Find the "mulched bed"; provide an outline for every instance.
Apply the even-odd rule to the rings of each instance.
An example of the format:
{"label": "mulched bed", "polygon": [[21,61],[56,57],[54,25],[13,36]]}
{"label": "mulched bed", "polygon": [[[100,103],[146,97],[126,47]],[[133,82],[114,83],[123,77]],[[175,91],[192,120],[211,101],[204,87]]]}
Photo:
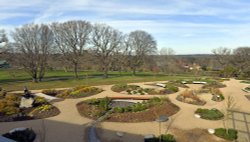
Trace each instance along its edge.
{"label": "mulched bed", "polygon": [[245,96],[250,102],[250,95],[245,95]]}
{"label": "mulched bed", "polygon": [[5,122],[22,121],[38,119],[46,118],[55,116],[59,114],[60,113],[59,109],[53,106],[49,111],[45,111],[40,113],[33,113],[33,116],[29,116],[28,114],[34,109],[36,108],[30,108],[24,109],[21,111],[22,113],[10,115],[0,115],[0,122]]}
{"label": "mulched bed", "polygon": [[108,119],[107,120],[107,121],[114,122],[140,122],[155,121],[156,117],[157,119],[159,115],[165,115],[170,116],[178,112],[179,111],[179,107],[170,102],[165,102],[161,105],[155,106],[145,111],[138,112],[134,112],[118,113],[112,113]]}

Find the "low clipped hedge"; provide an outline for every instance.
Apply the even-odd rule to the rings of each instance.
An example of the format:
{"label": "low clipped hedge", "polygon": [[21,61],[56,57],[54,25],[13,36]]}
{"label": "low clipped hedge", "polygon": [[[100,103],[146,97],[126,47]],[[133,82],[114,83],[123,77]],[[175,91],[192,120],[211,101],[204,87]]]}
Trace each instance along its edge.
{"label": "low clipped hedge", "polygon": [[224,114],[217,109],[209,109],[211,110],[207,109],[203,109],[199,108],[195,111],[195,113],[200,115],[202,119],[213,120],[218,120],[223,118],[224,116]]}
{"label": "low clipped hedge", "polygon": [[237,139],[238,138],[237,134],[238,134],[237,130],[233,129],[229,129],[227,130],[224,128],[219,128],[215,129],[215,131],[214,135],[215,135],[221,138],[232,141]]}

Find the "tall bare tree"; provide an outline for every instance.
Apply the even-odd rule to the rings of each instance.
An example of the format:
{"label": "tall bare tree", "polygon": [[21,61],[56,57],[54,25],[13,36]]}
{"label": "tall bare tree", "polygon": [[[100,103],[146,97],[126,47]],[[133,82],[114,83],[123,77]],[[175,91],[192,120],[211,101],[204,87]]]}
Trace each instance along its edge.
{"label": "tall bare tree", "polygon": [[56,45],[59,50],[58,50],[68,62],[71,62],[74,67],[74,69],[75,77],[78,78],[78,69],[80,61],[82,58],[88,44],[90,36],[90,34],[92,30],[92,26],[89,22],[85,21],[67,21],[69,22],[59,23],[54,23],[51,25],[54,35],[54,40]]}
{"label": "tall bare tree", "polygon": [[5,52],[9,49],[7,48],[8,44],[8,40],[9,41],[6,34],[5,30],[0,30],[0,54],[6,53]]}
{"label": "tall bare tree", "polygon": [[136,30],[138,31],[134,31],[129,34],[128,43],[129,49],[128,53],[129,57],[129,63],[130,67],[132,70],[134,76],[136,73],[136,69],[142,66],[144,62],[144,60],[147,55],[155,53],[157,49],[157,44],[153,37],[148,33],[144,31]]}
{"label": "tall bare tree", "polygon": [[19,54],[19,60],[18,58],[19,63],[23,66],[27,73],[29,73],[32,78],[34,83],[35,82],[41,81],[44,76],[47,63],[47,59],[51,49],[52,49],[53,43],[53,34],[49,27],[46,25],[30,24],[28,24],[16,29],[15,30],[12,34],[13,39],[14,41],[14,45],[17,51],[15,52]]}
{"label": "tall bare tree", "polygon": [[233,50],[233,59],[232,61],[234,66],[238,68],[240,73],[247,77],[250,77],[250,47],[240,47]]}
{"label": "tall bare tree", "polygon": [[104,77],[107,78],[109,69],[112,62],[112,56],[113,56],[116,49],[120,48],[121,45],[122,47],[122,37],[123,37],[122,33],[115,29],[107,25],[103,24],[95,24],[93,28],[93,32],[91,40],[92,46],[93,44],[93,49],[94,53],[98,60],[104,73]]}
{"label": "tall bare tree", "polygon": [[220,64],[224,66],[228,66],[230,63],[231,59],[229,58],[231,58],[230,54],[231,56],[231,49],[223,47],[218,47],[220,48],[213,49],[212,52],[214,54],[216,59]]}

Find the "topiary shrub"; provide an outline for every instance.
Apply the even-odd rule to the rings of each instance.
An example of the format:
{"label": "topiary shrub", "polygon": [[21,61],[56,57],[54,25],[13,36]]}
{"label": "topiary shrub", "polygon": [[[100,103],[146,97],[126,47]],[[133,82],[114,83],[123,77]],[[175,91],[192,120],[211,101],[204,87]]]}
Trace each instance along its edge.
{"label": "topiary shrub", "polygon": [[238,133],[237,130],[233,129],[229,129],[227,130],[224,128],[219,128],[215,129],[215,131],[214,135],[215,135],[221,138],[232,141],[232,140],[236,140],[238,138],[237,133]]}
{"label": "topiary shrub", "polygon": [[12,132],[14,133],[8,133],[2,135],[5,137],[11,139],[18,142],[33,142],[35,140],[36,136],[35,132],[31,129],[25,129],[27,130],[18,131]]}
{"label": "topiary shrub", "polygon": [[223,118],[224,116],[224,114],[217,109],[210,109],[212,110],[199,108],[195,111],[195,113],[200,115],[202,119],[213,120],[218,120]]}

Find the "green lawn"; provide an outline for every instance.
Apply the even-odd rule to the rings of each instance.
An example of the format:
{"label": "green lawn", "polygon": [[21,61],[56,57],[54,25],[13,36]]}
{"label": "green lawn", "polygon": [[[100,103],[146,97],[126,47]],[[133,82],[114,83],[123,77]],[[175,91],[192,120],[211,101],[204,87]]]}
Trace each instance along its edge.
{"label": "green lawn", "polygon": [[74,73],[72,72],[56,71],[51,71],[47,72],[43,82],[37,83],[35,83],[31,82],[31,79],[28,74],[21,70],[15,71],[13,73],[9,73],[9,71],[5,70],[0,70],[0,86],[6,90],[8,91],[19,90],[23,90],[23,87],[26,86],[30,89],[46,89],[53,88],[72,87],[80,85],[101,85],[121,83],[145,82],[152,81],[157,81],[181,79],[190,79],[195,78],[194,76],[190,75],[186,75],[170,76],[162,74],[156,74],[148,72],[143,72],[137,73],[137,75],[136,76],[132,76],[131,72],[122,72],[121,76],[118,72],[111,72],[109,73],[110,77],[106,79],[102,78],[102,74],[101,72],[91,71],[83,71],[79,72],[80,79],[74,79]]}

